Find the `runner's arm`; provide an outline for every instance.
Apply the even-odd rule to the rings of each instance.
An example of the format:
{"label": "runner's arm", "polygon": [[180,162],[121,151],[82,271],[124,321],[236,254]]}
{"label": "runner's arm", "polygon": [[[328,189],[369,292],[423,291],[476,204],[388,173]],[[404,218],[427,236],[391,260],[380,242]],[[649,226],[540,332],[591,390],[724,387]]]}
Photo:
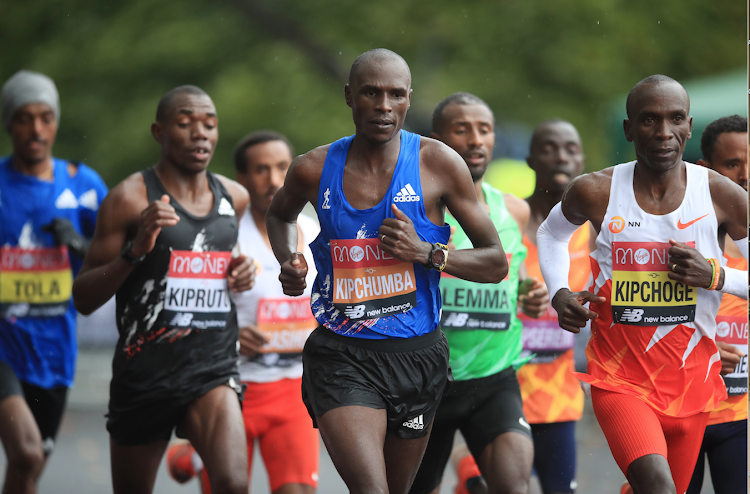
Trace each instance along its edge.
{"label": "runner's arm", "polygon": [[[543,281],[533,277],[528,277],[523,261],[519,266],[519,278],[518,303],[521,307],[522,312],[529,317],[538,318],[542,316],[546,311],[547,306],[549,302],[549,296],[547,288]],[[516,222],[522,237],[527,228],[530,216],[530,206],[526,201],[518,198],[510,194],[503,194],[506,206],[511,216]]]}
{"label": "runner's arm", "polygon": [[130,177],[111,191],[102,202],[99,211],[94,235],[80,271],[74,282],[72,290],[75,308],[86,316],[99,308],[113,296],[134,268],[120,256],[120,251],[128,236],[134,232],[137,226],[141,209],[147,206],[145,186],[139,173]]}
{"label": "runner's arm", "polygon": [[446,273],[474,282],[485,283],[499,283],[507,275],[508,269],[507,259],[496,230],[486,211],[478,201],[475,187],[466,164],[460,156],[446,145],[433,141],[438,145],[424,153],[420,162],[433,164],[432,172],[442,183],[442,201],[461,226],[475,248],[450,251],[445,268]]}
{"label": "runner's arm", "polygon": [[[709,184],[720,227],[720,232],[725,231],[733,240],[747,261],[748,255],[748,193],[741,187],[729,179],[709,169]],[[723,293],[728,293],[747,300],[748,290],[747,271],[730,268],[722,267],[719,282],[717,289]]]}

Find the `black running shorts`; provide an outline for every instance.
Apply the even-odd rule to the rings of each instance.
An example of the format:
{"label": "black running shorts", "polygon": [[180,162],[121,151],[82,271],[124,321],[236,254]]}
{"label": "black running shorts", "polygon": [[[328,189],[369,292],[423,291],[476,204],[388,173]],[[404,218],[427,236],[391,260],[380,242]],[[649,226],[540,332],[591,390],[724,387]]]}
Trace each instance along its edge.
{"label": "black running shorts", "polygon": [[406,439],[422,438],[426,435],[448,381],[452,379],[449,366],[449,351],[446,338],[439,329],[417,338],[373,340],[341,336],[319,326],[308,339],[303,350],[303,361],[302,398],[317,429],[316,418],[335,408],[346,406],[363,406],[387,411],[388,422],[387,431]]}
{"label": "black running shorts", "polygon": [[446,464],[449,460],[456,430],[460,430],[472,454],[478,458],[486,446],[503,433],[512,431],[520,433],[532,439],[530,426],[525,420],[519,385],[514,368],[510,367],[498,373],[482,378],[454,382],[444,396],[437,411],[428,445],[419,470],[409,494],[425,494],[430,492],[440,484]]}
{"label": "black running shorts", "polygon": [[48,389],[39,387],[19,380],[11,367],[4,362],[0,361],[0,402],[11,396],[20,396],[24,398],[36,422],[41,434],[44,453],[46,457],[53,451],[56,437],[59,428],[66,403],[68,388],[63,386]]}

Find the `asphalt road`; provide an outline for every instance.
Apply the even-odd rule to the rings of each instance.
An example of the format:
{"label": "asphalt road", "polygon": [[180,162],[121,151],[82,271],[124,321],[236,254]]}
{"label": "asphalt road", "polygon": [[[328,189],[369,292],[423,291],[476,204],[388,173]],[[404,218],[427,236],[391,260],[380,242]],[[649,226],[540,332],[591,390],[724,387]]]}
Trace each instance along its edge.
{"label": "asphalt road", "polygon": [[[49,461],[39,486],[39,494],[95,494],[112,492],[110,481],[108,435],[105,429],[105,417],[110,369],[111,350],[82,350],[79,358],[77,384],[71,393],[68,407],[61,426],[56,449]],[[624,478],[613,460],[601,431],[587,402],[585,413],[577,428],[578,449],[578,494],[617,494]],[[321,443],[321,455],[320,478],[318,492],[322,494],[347,493],[346,489]],[[199,493],[199,488],[195,480],[183,485],[178,484],[169,477],[163,460],[153,492],[168,494]],[[261,459],[256,453],[251,484],[253,494],[269,493],[267,477]],[[440,494],[452,494],[456,479],[451,468],[447,467]],[[710,494],[714,492],[707,477],[702,493]],[[4,454],[0,453],[0,466],[4,472],[6,463]]]}

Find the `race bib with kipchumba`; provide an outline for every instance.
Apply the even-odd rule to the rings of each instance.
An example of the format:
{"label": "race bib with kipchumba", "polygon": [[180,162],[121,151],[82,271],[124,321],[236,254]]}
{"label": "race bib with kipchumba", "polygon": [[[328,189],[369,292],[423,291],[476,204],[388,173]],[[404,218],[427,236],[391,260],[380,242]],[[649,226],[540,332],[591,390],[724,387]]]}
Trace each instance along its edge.
{"label": "race bib with kipchumba", "polygon": [[63,315],[68,310],[72,287],[72,274],[67,247],[25,248],[2,246],[0,250],[0,313],[4,318],[29,316],[34,317],[49,317]]}
{"label": "race bib with kipchumba", "polygon": [[381,249],[378,238],[362,239],[330,240],[333,269],[333,304],[350,319],[375,319],[405,312],[416,306],[417,302],[414,269],[413,264],[400,261]]}
{"label": "race bib with kipchumba", "polygon": [[[671,244],[662,242],[612,242],[612,257],[613,264],[611,304],[615,323],[640,326],[671,325],[694,321],[697,295],[695,287],[676,282],[668,277],[670,262],[668,252]],[[693,248],[696,243],[691,241],[685,243]]]}
{"label": "race bib with kipchumba", "polygon": [[228,274],[232,253],[219,251],[199,252],[172,250],[170,257],[164,309],[164,320],[169,327],[188,327],[198,329],[226,329],[231,308],[226,279]]}
{"label": "race bib with kipchumba", "polygon": [[261,353],[301,353],[308,337],[318,324],[310,308],[310,296],[298,299],[280,298],[261,298],[258,303],[257,322],[257,327],[269,341],[259,349]]}

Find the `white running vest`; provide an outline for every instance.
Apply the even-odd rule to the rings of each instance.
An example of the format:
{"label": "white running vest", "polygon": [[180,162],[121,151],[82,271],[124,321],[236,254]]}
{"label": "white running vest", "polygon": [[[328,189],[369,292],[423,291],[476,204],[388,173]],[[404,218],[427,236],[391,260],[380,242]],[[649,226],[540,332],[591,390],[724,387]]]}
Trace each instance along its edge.
{"label": "white running vest", "polygon": [[724,265],[723,255],[717,239],[718,223],[709,188],[707,168],[686,162],[687,182],[684,198],[677,209],[665,215],[653,215],[642,210],[636,200],[633,187],[635,161],[614,166],[607,211],[596,241],[597,248],[591,255],[598,263],[601,270],[595,281],[595,294],[608,280],[612,280],[612,292],[611,303],[614,323],[641,326],[660,326],[652,337],[651,346],[667,335],[678,323],[697,330],[686,350],[686,356],[703,336],[716,340],[716,317],[722,293],[701,288],[690,288],[668,281],[667,274],[671,264],[668,259],[669,238],[695,247],[703,257],[719,259]]}
{"label": "white running vest", "polygon": [[271,249],[265,243],[248,209],[239,221],[238,242],[242,253],[255,259],[257,269],[254,288],[241,293],[232,293],[237,312],[238,325],[241,329],[249,324],[257,325],[270,341],[258,356],[251,358],[240,355],[240,381],[263,383],[277,381],[284,378],[293,379],[302,377],[301,352],[307,337],[318,325],[312,314],[310,307],[311,290],[317,273],[312,254],[308,244],[318,236],[319,228],[315,220],[304,215],[298,216],[298,223],[304,238],[303,253],[308,265],[307,286],[302,296],[290,297],[285,295],[278,278],[281,268]]}

